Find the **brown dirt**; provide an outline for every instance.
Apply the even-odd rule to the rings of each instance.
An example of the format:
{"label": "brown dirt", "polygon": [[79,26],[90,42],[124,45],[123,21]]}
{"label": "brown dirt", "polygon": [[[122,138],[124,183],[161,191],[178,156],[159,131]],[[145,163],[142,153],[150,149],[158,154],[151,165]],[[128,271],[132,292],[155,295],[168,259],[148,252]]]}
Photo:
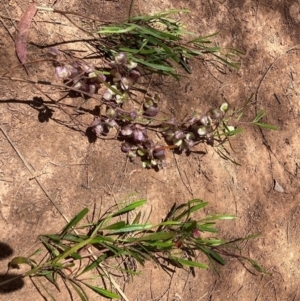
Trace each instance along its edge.
{"label": "brown dirt", "polygon": [[[228,149],[241,167],[220,158],[211,147],[202,147],[207,155],[168,156],[168,167],[159,172],[141,169],[140,162],[126,164],[125,156],[119,151],[119,142],[112,140],[99,140],[90,144],[85,134],[85,128],[93,118],[92,111],[97,104],[93,99],[84,104],[87,113],[74,115],[74,108],[80,104],[81,99],[67,98],[61,101],[62,107],[50,105],[53,115],[44,123],[40,113],[31,104],[33,99],[41,96],[46,103],[58,99],[64,94],[51,86],[36,86],[18,82],[0,81],[0,115],[1,121],[0,182],[0,278],[6,271],[7,263],[12,256],[22,254],[34,243],[39,234],[57,232],[65,223],[57,208],[69,219],[84,207],[104,209],[134,192],[134,198],[147,198],[148,202],[144,212],[152,211],[151,220],[158,221],[166,214],[174,202],[182,203],[196,196],[211,203],[206,212],[231,213],[237,216],[237,221],[220,223],[221,234],[228,239],[262,231],[261,237],[244,245],[244,253],[256,259],[266,268],[270,275],[251,274],[237,261],[230,259],[218,276],[213,270],[197,271],[195,277],[186,272],[178,270],[170,277],[160,269],[150,264],[143,268],[141,276],[135,277],[133,282],[124,283],[120,281],[129,300],[242,300],[246,301],[259,300],[300,300],[299,284],[300,278],[300,240],[299,236],[300,200],[299,178],[300,158],[300,132],[299,128],[300,106],[299,44],[300,4],[299,0],[279,1],[226,0],[222,1],[171,0],[153,1],[136,0],[133,8],[136,13],[152,13],[171,8],[188,8],[192,12],[188,15],[183,14],[178,17],[189,28],[202,35],[219,31],[216,41],[223,46],[232,46],[245,52],[240,71],[224,68],[221,73],[211,62],[192,61],[193,75],[179,83],[169,80],[159,86],[164,108],[175,112],[179,118],[195,109],[203,111],[226,100],[233,107],[239,107],[254,92],[255,103],[246,113],[245,120],[251,120],[257,109],[263,108],[267,114],[263,121],[278,126],[279,132],[268,131],[245,125],[246,132],[231,141],[234,151]],[[36,16],[29,35],[29,41],[42,45],[87,37],[61,15],[44,12]],[[14,49],[15,25],[28,5],[16,0],[3,0],[1,4],[0,75],[19,64]],[[54,4],[57,9],[76,11],[104,21],[121,20],[128,13],[130,1],[58,1]],[[0,300],[44,300],[28,279],[5,296],[0,290]],[[31,78],[55,81],[53,69],[49,62],[27,66]],[[46,59],[44,50],[29,44],[28,61]],[[88,46],[74,44],[61,45],[61,49],[79,49],[90,52]],[[12,71],[13,76],[27,78],[22,67]],[[284,189],[283,193],[273,190],[275,179]],[[58,299],[69,300],[67,295],[62,294]],[[39,180],[49,196],[41,188],[35,179]],[[79,17],[71,17],[76,22],[80,22]],[[27,168],[21,157],[28,163]],[[56,207],[50,202],[49,195]]]}

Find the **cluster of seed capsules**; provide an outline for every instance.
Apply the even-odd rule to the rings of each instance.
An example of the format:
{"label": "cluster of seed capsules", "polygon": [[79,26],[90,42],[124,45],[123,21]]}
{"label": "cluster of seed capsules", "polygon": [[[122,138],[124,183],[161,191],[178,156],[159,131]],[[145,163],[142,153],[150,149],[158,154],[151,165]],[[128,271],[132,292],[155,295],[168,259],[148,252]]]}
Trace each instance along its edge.
{"label": "cluster of seed capsules", "polygon": [[141,75],[137,68],[137,64],[129,59],[125,53],[118,53],[110,63],[110,68],[109,75],[106,76],[92,65],[81,61],[75,61],[71,63],[56,66],[56,74],[74,89],[79,92],[84,92],[91,95],[97,92],[102,83],[108,88],[103,93],[102,97],[106,105],[106,111],[105,116],[96,117],[90,125],[89,128],[99,137],[108,133],[110,128],[116,128],[118,132],[118,138],[122,140],[121,150],[133,161],[137,156],[141,158],[142,163],[144,168],[153,168],[162,169],[166,164],[166,150],[175,149],[180,152],[187,152],[199,142],[205,142],[212,145],[216,131],[225,114],[228,109],[228,103],[223,103],[219,109],[211,109],[204,115],[194,114],[189,120],[179,123],[173,118],[167,121],[162,122],[155,128],[165,139],[166,145],[160,145],[156,143],[149,137],[148,133],[150,126],[140,121],[151,120],[160,112],[158,106],[159,100],[158,96],[145,96],[145,100],[140,111],[133,110],[129,112],[122,109],[123,105],[129,98],[130,94],[130,90],[140,77]]}

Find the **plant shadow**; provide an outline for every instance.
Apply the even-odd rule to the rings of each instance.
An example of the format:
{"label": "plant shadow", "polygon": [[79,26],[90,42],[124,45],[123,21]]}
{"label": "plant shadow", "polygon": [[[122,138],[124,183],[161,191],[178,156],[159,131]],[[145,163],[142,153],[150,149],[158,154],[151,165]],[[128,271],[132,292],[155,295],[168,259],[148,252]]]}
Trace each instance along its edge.
{"label": "plant shadow", "polygon": [[[8,270],[5,274],[1,273],[0,274],[0,294],[6,294],[20,289],[24,286],[24,282],[22,278],[17,274],[13,273],[8,273]],[[4,260],[6,258],[10,257],[14,252],[12,248],[7,244],[2,242],[0,242],[0,260]],[[5,281],[6,283],[2,285]]]}

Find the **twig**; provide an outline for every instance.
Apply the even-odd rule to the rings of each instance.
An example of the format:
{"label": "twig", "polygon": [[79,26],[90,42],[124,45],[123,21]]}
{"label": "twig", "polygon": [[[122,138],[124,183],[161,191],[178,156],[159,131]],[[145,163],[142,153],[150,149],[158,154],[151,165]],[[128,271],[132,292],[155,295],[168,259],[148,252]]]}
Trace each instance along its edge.
{"label": "twig", "polygon": [[11,140],[4,129],[0,125],[0,130],[1,130],[3,134],[11,145],[23,163],[34,178],[33,178],[37,183],[48,198],[53,205],[61,215],[68,224],[69,222],[69,220],[67,218],[58,207],[55,203],[51,196],[49,194],[45,189],[37,177],[35,177],[35,173],[32,167],[30,166]]}
{"label": "twig", "polygon": [[130,7],[129,8],[128,17],[129,21],[131,21],[132,11],[133,6],[134,2],[134,0],[131,0]]}
{"label": "twig", "polygon": [[129,158],[127,157],[126,156],[126,161],[123,174],[124,174],[123,179],[121,183],[120,188],[119,187],[118,191],[122,191],[121,190],[124,183],[127,171],[127,167]]}
{"label": "twig", "polygon": [[17,28],[13,22],[12,23],[13,18],[11,16],[10,12],[7,8],[5,4],[5,2],[4,4],[2,0],[1,1],[7,13],[12,24],[17,31]]}
{"label": "twig", "polygon": [[5,23],[0,15],[0,20],[3,26],[6,30],[13,41],[15,41],[13,36],[5,24]]}
{"label": "twig", "polygon": [[103,103],[105,103],[102,100],[90,94],[72,87],[70,87],[66,85],[54,83],[47,81],[40,80],[36,81],[28,79],[19,78],[6,76],[0,76],[0,80],[9,80],[23,82],[35,85],[39,85],[39,84],[43,85],[47,85],[59,88],[62,88],[77,92],[94,99],[99,101],[101,105]]}
{"label": "twig", "polygon": [[192,196],[193,196],[193,192],[191,190],[189,186],[188,188],[188,186],[183,180],[181,172],[179,168],[179,166],[175,155],[173,152],[173,156],[176,163],[176,166],[180,176],[180,178],[182,182],[188,191],[191,195]]}

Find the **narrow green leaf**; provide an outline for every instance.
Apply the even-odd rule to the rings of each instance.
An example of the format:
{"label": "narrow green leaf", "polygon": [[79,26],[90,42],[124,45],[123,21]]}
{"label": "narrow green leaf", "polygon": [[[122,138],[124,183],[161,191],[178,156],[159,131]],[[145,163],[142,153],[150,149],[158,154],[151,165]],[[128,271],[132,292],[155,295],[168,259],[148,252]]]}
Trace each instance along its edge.
{"label": "narrow green leaf", "polygon": [[176,260],[176,261],[185,266],[191,267],[195,267],[200,268],[208,269],[208,266],[204,264],[188,260],[176,257],[172,257],[172,259]]}
{"label": "narrow green leaf", "polygon": [[236,128],[238,129],[224,131],[223,133],[219,133],[220,136],[227,136],[225,137],[233,136],[237,135],[243,132],[244,130],[241,128]]}
{"label": "narrow green leaf", "polygon": [[217,215],[212,215],[208,216],[200,221],[202,222],[218,220],[231,220],[236,219],[236,216],[227,214],[222,215],[220,214],[215,214]]}
{"label": "narrow green leaf", "polygon": [[172,67],[164,65],[151,63],[147,61],[141,59],[135,58],[134,57],[134,61],[141,64],[151,68],[164,71],[169,72],[175,72],[175,69]]}
{"label": "narrow green leaf", "polygon": [[42,243],[51,255],[55,257],[58,256],[59,256],[60,252],[59,250],[50,244],[42,237],[40,237],[40,239]]}
{"label": "narrow green leaf", "polygon": [[244,113],[242,111],[237,117],[237,122],[238,120],[239,122],[242,117]]}
{"label": "narrow green leaf", "polygon": [[81,255],[76,252],[75,252],[70,255],[73,259],[77,260],[81,260],[82,259]]}
{"label": "narrow green leaf", "polygon": [[89,265],[85,267],[83,271],[80,274],[80,275],[85,273],[93,269],[98,266],[101,262],[107,258],[107,254],[103,254],[100,256],[94,261]]}
{"label": "narrow green leaf", "polygon": [[196,221],[193,221],[189,222],[185,222],[182,227],[182,231],[185,233],[189,233],[189,234],[197,227],[197,223]]}
{"label": "narrow green leaf", "polygon": [[191,213],[196,211],[202,208],[203,208],[208,205],[208,202],[203,202],[200,200],[196,199],[191,201],[186,205],[190,206],[193,202],[198,202],[200,201],[201,203],[197,205],[190,207],[183,212],[175,218],[173,219],[176,221],[183,219],[185,216],[189,216],[190,214]]}
{"label": "narrow green leaf", "polygon": [[77,225],[84,217],[88,212],[89,211],[88,208],[85,208],[75,216],[62,230],[60,236],[61,237],[65,235],[68,231],[69,230],[73,227]]}
{"label": "narrow green leaf", "polygon": [[206,39],[214,36],[215,36],[219,34],[219,32],[217,32],[210,34],[210,35],[198,37],[188,42],[191,43],[197,42],[204,43],[210,43],[212,42]]}
{"label": "narrow green leaf", "polygon": [[159,224],[156,226],[181,226],[182,224],[183,223],[176,221],[172,221],[172,220],[170,221],[166,221]]}
{"label": "narrow green leaf", "polygon": [[132,224],[136,224],[139,223],[141,216],[141,212],[139,212],[136,216],[132,223]]}
{"label": "narrow green leaf", "polygon": [[255,122],[254,123],[254,124],[262,128],[265,128],[271,130],[277,130],[279,129],[275,126],[263,123]]}
{"label": "narrow green leaf", "polygon": [[159,232],[157,233],[152,233],[138,238],[135,240],[140,242],[140,241],[159,240],[168,240],[173,238],[177,235],[175,233],[167,232]]}
{"label": "narrow green leaf", "polygon": [[208,202],[202,202],[201,200],[201,203],[197,205],[191,207],[190,209],[190,213],[197,211],[200,209],[201,209],[207,206],[208,204]]}
{"label": "narrow green leaf", "polygon": [[30,261],[31,260],[25,257],[21,257],[21,256],[19,257],[14,257],[8,264],[8,268],[12,268],[11,269],[15,268],[19,268],[18,266],[21,264],[26,264],[30,266],[32,266],[32,262]]}
{"label": "narrow green leaf", "polygon": [[136,29],[136,25],[134,24],[129,25],[124,28],[125,23],[120,26],[118,26],[112,27],[114,26],[108,27],[110,26],[104,27],[100,27],[100,28],[97,33],[102,34],[117,34],[126,33],[131,31],[135,29]]}
{"label": "narrow green leaf", "polygon": [[89,300],[88,297],[82,288],[71,281],[67,278],[66,277],[66,281],[71,284],[71,285],[78,295],[80,297],[81,301],[87,301]]}
{"label": "narrow green leaf", "polygon": [[117,222],[108,226],[104,228],[101,229],[105,230],[117,230],[122,228],[127,225],[125,223],[124,221],[119,221],[121,222]]}
{"label": "narrow green leaf", "polygon": [[57,301],[56,300],[52,294],[50,293],[47,287],[47,286],[44,285],[38,277],[37,278],[37,279],[39,283],[44,290],[53,301]]}
{"label": "narrow green leaf", "polygon": [[267,273],[264,268],[260,265],[254,260],[250,258],[246,258],[246,260],[248,260],[251,264],[258,272],[263,273]]}
{"label": "narrow green leaf", "polygon": [[235,239],[232,240],[226,243],[226,245],[235,244],[238,242],[242,242],[247,240],[256,238],[262,235],[260,234],[262,233],[255,233],[257,234],[253,234],[248,236]]}
{"label": "narrow green leaf", "polygon": [[53,263],[58,263],[59,261],[64,259],[72,254],[76,252],[80,249],[87,245],[91,242],[93,238],[89,238],[89,239],[83,241],[70,248],[69,248],[63,252],[63,253],[56,257],[53,261]]}
{"label": "narrow green leaf", "polygon": [[135,209],[145,204],[146,202],[146,200],[140,200],[135,202],[134,202],[128,205],[123,208],[112,214],[112,216],[117,216],[121,214],[126,213]]}
{"label": "narrow green leaf", "polygon": [[[132,258],[134,258],[140,265],[144,266],[145,261],[145,257],[147,257],[143,254],[142,253],[140,254],[135,251],[134,248],[130,248],[128,251],[128,252]],[[150,259],[148,255],[147,260],[148,258]]]}
{"label": "narrow green leaf", "polygon": [[216,233],[219,231],[211,226],[213,226],[216,224],[214,223],[207,223],[205,224],[201,224],[199,225],[198,223],[198,227],[200,231],[207,232]]}
{"label": "narrow green leaf", "polygon": [[136,54],[140,54],[147,55],[145,54],[149,55],[155,53],[155,50],[153,49],[149,49],[145,50],[141,49],[135,49],[123,47],[122,47],[120,48],[119,49],[119,50],[124,52]]}
{"label": "narrow green leaf", "polygon": [[260,109],[262,110],[259,110],[253,121],[253,123],[255,123],[259,121],[260,119],[266,115],[264,111],[265,110]]}
{"label": "narrow green leaf", "polygon": [[116,294],[112,292],[105,289],[94,286],[91,285],[83,282],[83,284],[84,284],[92,290],[102,296],[108,298],[114,299],[118,299],[120,298],[119,295]]}
{"label": "narrow green leaf", "polygon": [[124,227],[117,230],[115,230],[109,233],[111,234],[124,233],[129,232],[142,231],[147,230],[152,228],[152,224],[146,223],[148,224],[132,224],[124,226]]}
{"label": "narrow green leaf", "polygon": [[172,9],[174,10],[169,10],[164,12],[160,12],[160,13],[148,16],[143,15],[141,16],[135,16],[130,18],[131,21],[149,21],[159,19],[167,16],[171,14],[180,13],[189,13],[190,11],[186,9]]}
{"label": "narrow green leaf", "polygon": [[227,65],[228,65],[236,69],[239,69],[239,66],[235,63],[233,63],[212,52],[210,53],[219,59],[219,60]]}
{"label": "narrow green leaf", "polygon": [[156,247],[160,249],[169,249],[173,247],[174,243],[172,241],[170,242],[162,242],[158,241],[154,242],[150,242],[147,241],[143,243],[148,245],[146,246]]}
{"label": "narrow green leaf", "polygon": [[45,276],[51,274],[53,274],[53,270],[42,270],[38,271],[35,275],[41,276]]}
{"label": "narrow green leaf", "polygon": [[32,253],[32,254],[27,257],[30,258],[41,253],[42,251],[42,249],[40,248],[38,249]]}
{"label": "narrow green leaf", "polygon": [[218,253],[213,250],[209,250],[209,253],[213,259],[219,263],[219,264],[224,265],[225,265],[226,262],[225,261]]}
{"label": "narrow green leaf", "polygon": [[219,239],[209,238],[211,239],[200,239],[199,241],[203,244],[205,244],[209,246],[215,246],[213,247],[223,245],[227,242]]}
{"label": "narrow green leaf", "polygon": [[63,236],[62,239],[67,241],[74,242],[80,242],[90,237],[87,237],[89,236],[83,235],[67,234]]}
{"label": "narrow green leaf", "polygon": [[55,273],[54,271],[46,271],[49,273],[44,274],[44,277],[57,288],[58,291],[60,291],[60,289],[57,283]]}
{"label": "narrow green leaf", "polygon": [[91,241],[90,240],[90,244],[101,244],[103,242],[114,242],[114,239],[110,237],[106,236],[102,236],[98,235],[94,237],[93,237]]}

